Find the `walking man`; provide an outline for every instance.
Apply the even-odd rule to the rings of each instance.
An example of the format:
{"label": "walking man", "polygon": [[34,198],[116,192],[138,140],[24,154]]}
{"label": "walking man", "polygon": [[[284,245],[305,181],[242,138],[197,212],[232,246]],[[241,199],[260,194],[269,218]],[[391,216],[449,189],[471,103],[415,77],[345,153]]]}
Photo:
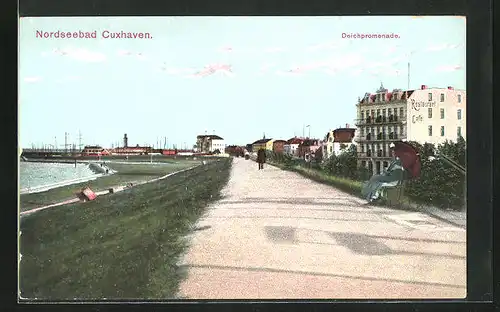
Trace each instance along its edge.
{"label": "walking man", "polygon": [[258,150],[257,155],[257,160],[259,168],[259,170],[263,169],[264,168],[264,164],[266,160],[266,156],[265,149],[262,149],[262,148]]}

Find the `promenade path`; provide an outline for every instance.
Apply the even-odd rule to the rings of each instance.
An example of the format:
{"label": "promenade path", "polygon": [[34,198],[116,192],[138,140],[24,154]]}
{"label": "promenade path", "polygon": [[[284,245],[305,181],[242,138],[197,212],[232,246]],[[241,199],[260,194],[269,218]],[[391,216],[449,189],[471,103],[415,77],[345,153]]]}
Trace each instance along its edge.
{"label": "promenade path", "polygon": [[230,180],[223,192],[224,198],[211,206],[189,237],[191,246],[179,265],[188,272],[180,287],[179,297],[189,299],[354,299],[464,298],[466,294],[466,233],[463,228],[455,227],[424,214],[364,205],[364,201],[329,186],[314,182],[297,174],[267,165],[260,172],[256,162],[235,157]]}

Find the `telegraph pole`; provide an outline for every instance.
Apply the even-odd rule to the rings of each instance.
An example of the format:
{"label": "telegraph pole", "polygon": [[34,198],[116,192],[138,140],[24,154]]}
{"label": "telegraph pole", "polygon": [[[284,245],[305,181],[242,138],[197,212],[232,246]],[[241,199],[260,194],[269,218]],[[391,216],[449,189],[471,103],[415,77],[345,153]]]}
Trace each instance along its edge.
{"label": "telegraph pole", "polygon": [[82,150],[82,136],[80,130],[79,131],[79,149]]}
{"label": "telegraph pole", "polygon": [[64,146],[65,150],[65,154],[67,151],[67,144],[68,134],[69,133],[65,132],[65,142]]}

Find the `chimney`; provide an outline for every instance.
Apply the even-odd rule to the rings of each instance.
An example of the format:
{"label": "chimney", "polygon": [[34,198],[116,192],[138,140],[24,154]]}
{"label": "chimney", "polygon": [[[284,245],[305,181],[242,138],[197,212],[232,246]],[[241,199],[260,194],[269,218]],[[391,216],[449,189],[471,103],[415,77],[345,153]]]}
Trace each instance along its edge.
{"label": "chimney", "polygon": [[450,86],[448,86],[447,89],[450,90],[454,90],[454,88]]}
{"label": "chimney", "polygon": [[423,90],[427,89],[427,85],[421,85],[421,90]]}
{"label": "chimney", "polygon": [[346,128],[350,128],[350,125],[348,124],[346,124]]}

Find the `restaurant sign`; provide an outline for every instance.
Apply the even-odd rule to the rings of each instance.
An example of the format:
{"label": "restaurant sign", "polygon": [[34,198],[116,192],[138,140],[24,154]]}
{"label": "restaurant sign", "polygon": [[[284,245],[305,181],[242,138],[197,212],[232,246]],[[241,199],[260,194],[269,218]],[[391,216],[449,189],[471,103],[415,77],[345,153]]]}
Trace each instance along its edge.
{"label": "restaurant sign", "polygon": [[411,99],[411,105],[413,110],[419,111],[421,107],[422,108],[431,108],[436,107],[436,102],[434,101],[416,101],[415,99]]}

